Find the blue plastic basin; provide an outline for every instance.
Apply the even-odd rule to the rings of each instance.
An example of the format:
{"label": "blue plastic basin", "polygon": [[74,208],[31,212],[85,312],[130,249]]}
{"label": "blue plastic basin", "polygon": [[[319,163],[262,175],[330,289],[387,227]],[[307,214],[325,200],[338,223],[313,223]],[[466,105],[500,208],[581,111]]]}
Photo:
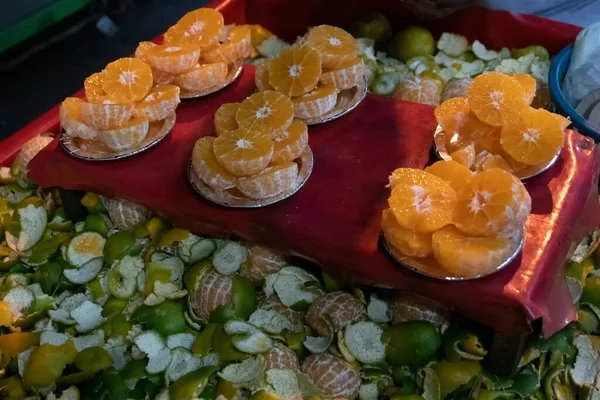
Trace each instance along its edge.
{"label": "blue plastic basin", "polygon": [[569,67],[573,49],[573,43],[561,50],[559,54],[554,57],[550,67],[548,80],[551,94],[558,112],[565,116],[570,117],[573,125],[580,133],[591,138],[596,142],[600,142],[600,132],[593,127],[585,118],[578,113],[572,105],[568,102],[563,93],[562,88],[562,83]]}

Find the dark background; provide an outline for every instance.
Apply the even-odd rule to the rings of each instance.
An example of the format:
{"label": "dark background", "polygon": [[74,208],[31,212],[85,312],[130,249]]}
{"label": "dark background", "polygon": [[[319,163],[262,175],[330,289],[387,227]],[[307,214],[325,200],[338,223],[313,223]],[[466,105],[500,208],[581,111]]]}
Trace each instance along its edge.
{"label": "dark background", "polygon": [[[149,40],[163,32],[187,12],[206,5],[208,0],[115,0],[108,8],[98,9],[91,6],[58,25],[53,29],[0,56],[0,141],[9,136],[43,113],[83,87],[83,81],[89,75],[102,69],[107,63],[132,54],[140,41]],[[96,21],[101,15],[109,15],[119,28],[113,36],[106,36],[95,27]]]}

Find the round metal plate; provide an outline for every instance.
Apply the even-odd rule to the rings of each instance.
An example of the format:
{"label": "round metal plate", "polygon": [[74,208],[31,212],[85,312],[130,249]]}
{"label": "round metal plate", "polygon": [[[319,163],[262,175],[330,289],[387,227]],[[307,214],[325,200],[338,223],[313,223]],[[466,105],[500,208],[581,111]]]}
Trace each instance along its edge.
{"label": "round metal plate", "polygon": [[[518,172],[513,172],[513,175],[523,181],[524,180],[529,179],[538,175],[552,167],[558,159],[562,150],[562,148],[549,162],[528,167]],[[436,129],[434,136],[434,147],[439,158],[443,160],[452,160],[452,159],[446,147],[448,142],[453,139],[447,137],[443,129],[439,125]]]}
{"label": "round metal plate", "polygon": [[115,152],[107,147],[98,140],[82,140],[78,138],[72,138],[65,131],[61,131],[60,142],[63,148],[70,156],[87,161],[111,161],[130,157],[143,152],[154,146],[164,139],[170,132],[175,124],[176,118],[175,114],[161,121],[151,122],[148,133],[144,141],[134,148],[119,152]]}
{"label": "round metal plate", "polygon": [[411,257],[403,255],[398,249],[388,244],[382,232],[380,237],[382,244],[391,257],[401,265],[419,274],[432,278],[449,281],[460,281],[476,279],[485,277],[497,272],[508,265],[518,256],[522,249],[524,241],[524,231],[519,238],[513,240],[512,245],[513,250],[510,256],[505,261],[492,271],[487,273],[473,276],[459,276],[453,275],[448,271],[432,256],[424,258]]}
{"label": "round metal plate", "polygon": [[314,125],[329,122],[343,116],[356,108],[365,97],[367,93],[367,84],[366,79],[362,79],[356,87],[350,89],[344,90],[339,93],[335,107],[329,112],[321,116],[307,119],[295,118],[298,120],[303,122],[307,125]]}
{"label": "round metal plate", "polygon": [[307,147],[299,159],[295,160],[299,167],[297,180],[293,186],[279,195],[270,198],[258,200],[249,199],[243,195],[236,189],[232,189],[221,191],[216,191],[205,184],[198,176],[195,172],[190,162],[188,169],[188,178],[195,191],[205,199],[219,205],[230,208],[259,208],[279,202],[295,194],[307,181],[312,171],[314,162],[312,151]]}
{"label": "round metal plate", "polygon": [[193,92],[187,91],[182,88],[180,95],[180,99],[192,99],[201,97],[209,95],[225,88],[233,83],[241,75],[243,68],[243,62],[244,61],[240,60],[234,64],[229,65],[228,73],[225,80],[217,85],[210,87],[200,91]]}

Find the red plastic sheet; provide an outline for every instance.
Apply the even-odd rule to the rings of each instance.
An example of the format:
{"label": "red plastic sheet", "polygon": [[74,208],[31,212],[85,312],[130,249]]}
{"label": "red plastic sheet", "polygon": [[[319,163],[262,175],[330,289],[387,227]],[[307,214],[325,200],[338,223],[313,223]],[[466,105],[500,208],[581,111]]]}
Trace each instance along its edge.
{"label": "red plastic sheet", "polygon": [[[210,97],[183,103],[178,110],[177,123],[171,135],[155,148],[133,158],[107,163],[90,163],[67,157],[56,140],[31,162],[31,177],[42,185],[94,191],[104,195],[124,198],[141,203],[170,219],[175,224],[202,234],[229,235],[289,251],[320,263],[333,273],[355,281],[379,286],[411,290],[439,300],[499,331],[529,330],[530,320],[543,318],[544,334],[551,334],[573,319],[574,311],[562,272],[562,263],[578,241],[600,222],[597,189],[600,158],[596,145],[570,130],[561,157],[554,167],[526,184],[533,201],[533,209],[527,225],[527,236],[522,254],[513,264],[496,274],[476,281],[449,283],[425,278],[400,267],[384,253],[378,242],[380,213],[390,192],[384,188],[390,171],[398,167],[422,167],[427,163],[435,124],[431,107],[370,95],[356,110],[339,120],[309,129],[310,144],[315,156],[314,172],[306,185],[293,197],[275,205],[255,210],[224,209],[206,202],[193,192],[187,180],[187,168],[193,144],[201,136],[215,134],[212,122],[214,112],[221,103],[239,101],[253,92],[253,69],[249,66],[235,85]],[[519,30],[556,44],[552,51],[572,39],[577,32],[573,27],[532,17],[515,18],[507,13],[476,9],[456,16],[459,21],[489,21],[489,25],[473,24],[458,30],[469,35],[498,46],[516,47],[536,43],[516,35]],[[260,11],[275,33],[289,25],[289,34],[302,33],[310,19],[299,8],[331,3],[323,1],[305,2],[296,10],[296,2],[254,0],[245,5],[250,21]],[[55,108],[0,147],[3,155],[33,135],[48,130],[58,132],[58,113]],[[228,1],[221,8],[227,22],[243,22],[243,2]],[[513,41],[502,39],[504,34],[513,36]]]}

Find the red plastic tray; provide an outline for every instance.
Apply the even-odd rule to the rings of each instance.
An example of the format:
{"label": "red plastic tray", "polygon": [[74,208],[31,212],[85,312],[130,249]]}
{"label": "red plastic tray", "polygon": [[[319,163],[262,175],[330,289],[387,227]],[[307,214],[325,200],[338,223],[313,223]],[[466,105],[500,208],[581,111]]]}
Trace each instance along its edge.
{"label": "red plastic tray", "polygon": [[[207,98],[186,102],[178,108],[177,123],[171,135],[155,148],[129,159],[107,163],[90,163],[67,157],[56,140],[32,161],[30,176],[42,185],[94,191],[104,195],[121,197],[141,203],[170,219],[174,223],[202,234],[231,235],[269,246],[284,249],[316,261],[335,274],[363,283],[418,292],[453,306],[462,314],[476,319],[499,331],[527,331],[533,319],[543,318],[544,334],[551,334],[574,318],[574,310],[562,273],[562,263],[578,241],[600,222],[597,191],[600,157],[595,143],[569,130],[566,143],[559,161],[552,169],[526,183],[533,200],[533,209],[527,225],[527,236],[522,254],[513,264],[496,274],[476,281],[448,283],[422,277],[396,265],[379,246],[379,219],[389,193],[384,187],[390,172],[399,166],[423,167],[428,161],[435,123],[431,107],[370,95],[356,110],[339,120],[309,129],[310,145],[315,155],[315,168],[307,184],[292,199],[258,210],[223,209],[204,201],[191,190],[186,174],[193,144],[198,137],[214,134],[212,119],[217,107],[224,102],[240,101],[254,91],[252,67],[247,67],[238,82],[225,90]],[[554,50],[571,40],[578,31],[572,27],[533,17],[519,17],[511,14],[478,8],[454,17],[459,21],[478,21],[478,24],[452,26],[452,18],[443,22],[449,29],[497,46],[519,47],[528,44],[544,44]],[[294,2],[258,0],[246,2],[226,1],[219,6],[227,22],[243,23],[247,13],[249,22],[260,22],[277,32],[290,36],[302,33],[309,22],[308,15],[316,15],[300,9],[333,4],[322,1],[304,2],[296,11]],[[55,108],[1,145],[2,155],[16,149],[27,138],[45,131],[59,132],[58,114]],[[527,34],[506,38],[498,32],[516,32],[520,29]],[[530,33],[535,42],[522,39]],[[484,26],[485,30],[477,31],[476,26]],[[295,17],[282,20],[282,15]]]}

